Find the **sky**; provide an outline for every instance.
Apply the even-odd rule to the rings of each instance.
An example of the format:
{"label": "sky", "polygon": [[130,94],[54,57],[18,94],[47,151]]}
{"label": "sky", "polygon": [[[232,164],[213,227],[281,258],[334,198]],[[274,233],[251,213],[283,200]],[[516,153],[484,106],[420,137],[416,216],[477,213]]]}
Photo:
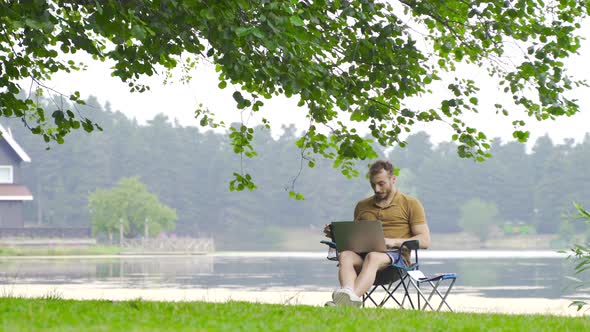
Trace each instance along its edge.
{"label": "sky", "polygon": [[[142,93],[131,93],[127,85],[116,78],[110,76],[110,63],[96,61],[79,54],[77,59],[85,62],[89,66],[86,71],[56,74],[48,86],[67,94],[78,90],[82,97],[95,96],[103,106],[108,101],[113,111],[119,111],[143,124],[159,113],[165,114],[172,120],[176,119],[183,126],[198,126],[198,121],[194,117],[194,112],[200,103],[215,113],[218,119],[228,123],[240,121],[241,117],[250,125],[258,124],[263,117],[271,121],[273,137],[277,138],[282,134],[281,125],[294,124],[301,132],[308,124],[305,115],[307,110],[296,107],[297,97],[288,98],[281,96],[266,101],[263,110],[251,116],[249,112],[241,114],[235,107],[235,103],[231,95],[237,88],[230,86],[222,90],[217,87],[218,80],[212,64],[202,62],[192,73],[192,80],[188,83],[175,82],[164,84],[164,75],[143,78],[143,82],[152,87],[150,91]],[[508,98],[499,91],[495,82],[487,78],[487,74],[477,68],[467,67],[461,69],[482,85],[479,97],[481,113],[464,117],[467,123],[485,132],[488,137],[500,137],[504,143],[513,140],[511,119],[494,115],[493,105],[497,100]],[[589,130],[590,118],[590,88],[578,88],[571,93],[579,100],[580,112],[574,116],[559,118],[555,121],[540,122],[524,116],[517,117],[526,121],[531,132],[531,137],[527,145],[529,149],[538,137],[547,134],[557,143],[562,143],[565,138],[571,138],[580,143]],[[590,79],[590,65],[584,60],[590,58],[590,41],[584,40],[579,54],[566,62],[568,70],[578,79]],[[428,132],[434,144],[450,140],[453,133],[448,125],[442,123],[426,124],[414,126],[414,132],[422,130]],[[435,87],[433,96],[426,95],[415,101],[418,105],[441,100],[440,94]],[[590,35],[590,21],[582,27],[582,35]],[[368,132],[362,127],[357,126],[362,133]],[[29,87],[25,81],[22,87]]]}

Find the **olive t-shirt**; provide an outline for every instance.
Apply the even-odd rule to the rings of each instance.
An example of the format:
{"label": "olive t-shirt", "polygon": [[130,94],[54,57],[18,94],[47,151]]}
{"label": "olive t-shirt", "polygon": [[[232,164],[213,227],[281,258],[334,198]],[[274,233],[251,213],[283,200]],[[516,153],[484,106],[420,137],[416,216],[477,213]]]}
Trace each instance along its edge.
{"label": "olive t-shirt", "polygon": [[[392,201],[388,206],[382,208],[376,205],[375,196],[364,199],[357,203],[354,213],[354,221],[381,220],[385,238],[409,238],[413,236],[411,226],[414,225],[426,224],[426,219],[424,209],[421,203],[415,198],[402,193],[397,190]],[[409,260],[409,254],[404,253],[407,262]]]}

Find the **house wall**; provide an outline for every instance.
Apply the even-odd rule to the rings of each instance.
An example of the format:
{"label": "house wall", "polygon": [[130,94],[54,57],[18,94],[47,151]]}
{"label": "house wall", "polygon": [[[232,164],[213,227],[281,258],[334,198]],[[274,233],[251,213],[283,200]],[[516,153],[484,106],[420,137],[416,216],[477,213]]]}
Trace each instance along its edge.
{"label": "house wall", "polygon": [[23,201],[0,201],[0,228],[5,228],[24,227],[23,216]]}
{"label": "house wall", "polygon": [[20,172],[21,174],[20,165],[20,158],[8,144],[4,139],[0,139],[0,165],[13,165],[13,180],[15,184],[20,184]]}

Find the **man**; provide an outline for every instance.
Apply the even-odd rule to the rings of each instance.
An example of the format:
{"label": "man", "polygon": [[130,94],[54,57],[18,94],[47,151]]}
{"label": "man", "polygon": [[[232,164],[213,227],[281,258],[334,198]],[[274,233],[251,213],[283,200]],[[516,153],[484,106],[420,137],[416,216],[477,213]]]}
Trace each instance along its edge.
{"label": "man", "polygon": [[[377,160],[369,169],[370,182],[374,195],[357,203],[354,213],[354,220],[360,222],[368,220],[381,220],[387,248],[399,248],[405,240],[419,240],[420,248],[428,248],[430,241],[430,232],[427,224],[423,207],[417,199],[404,194],[398,191],[395,186],[396,178],[393,165],[389,161]],[[394,263],[403,264],[409,264],[409,252],[401,255],[395,250],[383,252],[371,252],[365,255],[349,251],[342,251],[339,256],[339,281],[341,287],[332,293],[333,301],[326,302],[327,306],[337,305],[362,306],[362,296],[371,288],[378,272]],[[326,225],[324,232],[330,238],[330,226]]]}

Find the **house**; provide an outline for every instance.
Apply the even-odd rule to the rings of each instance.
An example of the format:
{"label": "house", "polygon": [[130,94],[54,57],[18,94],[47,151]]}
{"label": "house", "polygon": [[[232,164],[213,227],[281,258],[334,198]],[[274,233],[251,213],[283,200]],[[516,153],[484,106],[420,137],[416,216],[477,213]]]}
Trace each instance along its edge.
{"label": "house", "polygon": [[13,138],[11,132],[0,125],[0,132],[2,137],[0,139],[0,228],[24,228],[23,206],[25,201],[33,200],[33,196],[27,187],[21,183],[21,164],[24,162],[31,162],[30,158],[17,142]]}

